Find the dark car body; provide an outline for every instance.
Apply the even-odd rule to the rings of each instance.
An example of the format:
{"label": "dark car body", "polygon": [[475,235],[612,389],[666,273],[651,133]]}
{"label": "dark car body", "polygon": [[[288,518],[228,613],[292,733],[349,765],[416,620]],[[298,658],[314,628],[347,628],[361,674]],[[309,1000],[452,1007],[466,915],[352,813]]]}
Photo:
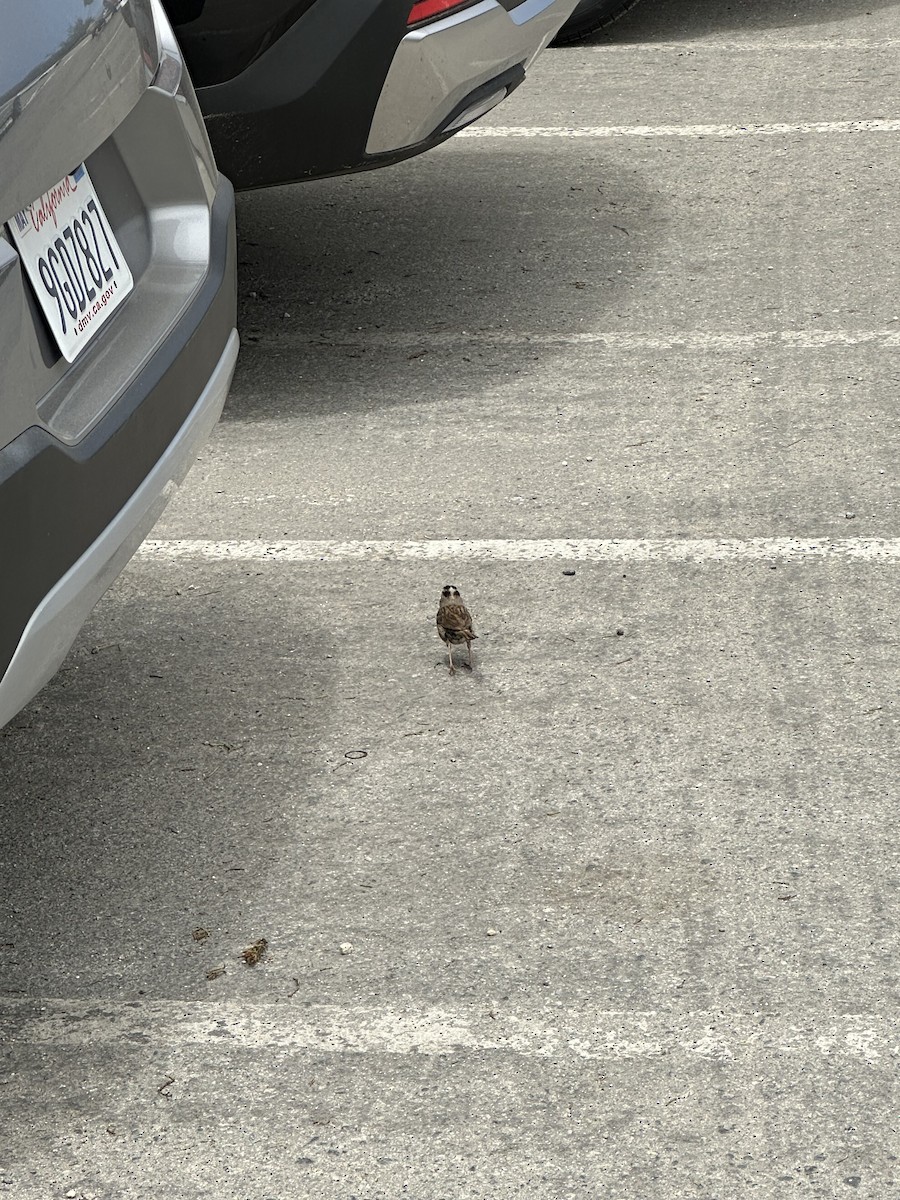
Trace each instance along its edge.
{"label": "dark car body", "polygon": [[592,37],[634,7],[638,0],[579,0],[571,15],[554,40],[554,45],[573,45]]}
{"label": "dark car body", "polygon": [[533,59],[546,46],[575,6],[571,0],[398,0],[164,0],[191,72],[219,166],[239,189],[339,174],[391,164],[433,147],[504,99],[523,79]]}

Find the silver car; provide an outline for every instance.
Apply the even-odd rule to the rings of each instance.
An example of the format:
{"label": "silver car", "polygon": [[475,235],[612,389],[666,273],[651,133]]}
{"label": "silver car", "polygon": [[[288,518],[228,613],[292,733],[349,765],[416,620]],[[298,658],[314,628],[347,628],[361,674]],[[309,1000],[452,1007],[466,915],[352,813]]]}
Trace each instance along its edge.
{"label": "silver car", "polygon": [[90,610],[142,540],[219,416],[237,355],[234,202],[231,185],[219,175],[177,44],[158,0],[53,0],[53,4],[4,6],[0,61],[0,716],[2,726],[39,690],[61,663]]}

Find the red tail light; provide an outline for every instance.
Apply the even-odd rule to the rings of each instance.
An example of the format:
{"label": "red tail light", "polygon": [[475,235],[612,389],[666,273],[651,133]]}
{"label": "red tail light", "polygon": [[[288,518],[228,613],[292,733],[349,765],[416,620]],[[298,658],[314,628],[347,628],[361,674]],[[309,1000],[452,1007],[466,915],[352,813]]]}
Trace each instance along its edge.
{"label": "red tail light", "polygon": [[474,0],[417,0],[412,5],[407,21],[409,27],[448,13],[454,10],[465,8],[471,4]]}

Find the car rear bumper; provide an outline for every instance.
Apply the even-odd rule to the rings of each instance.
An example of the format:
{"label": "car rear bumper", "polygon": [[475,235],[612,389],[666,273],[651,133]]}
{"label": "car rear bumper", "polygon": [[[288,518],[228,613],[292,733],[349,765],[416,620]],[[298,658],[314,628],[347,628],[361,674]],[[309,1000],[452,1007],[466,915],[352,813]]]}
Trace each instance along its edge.
{"label": "car rear bumper", "polygon": [[0,607],[0,726],[7,722],[57,670],[89,612],[146,535],[217,420],[225,400],[237,353],[235,264],[234,197],[230,184],[221,177],[210,220],[210,266],[205,280],[169,334],[118,399],[80,442],[72,446],[54,437],[47,429],[33,425],[0,451],[0,560],[15,567],[5,572],[3,603]]}
{"label": "car rear bumper", "polygon": [[[436,145],[508,94],[521,80],[533,59],[567,19],[577,0],[525,0],[517,4],[487,0],[411,31],[407,25],[411,0],[316,0],[264,51],[235,76],[197,89],[219,167],[239,190],[370,169],[407,158]],[[200,75],[206,73],[201,40],[190,42]],[[207,4],[209,22],[218,10]]]}
{"label": "car rear bumper", "polygon": [[382,155],[427,142],[462,128],[505,98],[569,16],[575,0],[526,0],[509,11],[495,0],[482,2],[408,33],[398,46],[377,104],[366,146],[367,155]]}

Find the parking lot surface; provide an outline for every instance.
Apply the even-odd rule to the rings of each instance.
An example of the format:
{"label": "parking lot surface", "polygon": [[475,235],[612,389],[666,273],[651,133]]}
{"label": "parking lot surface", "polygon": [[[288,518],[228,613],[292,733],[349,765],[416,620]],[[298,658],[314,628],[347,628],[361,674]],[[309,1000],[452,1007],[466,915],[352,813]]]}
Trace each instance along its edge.
{"label": "parking lot surface", "polygon": [[[898,503],[900,3],[737,3],[646,0],[593,44],[545,52],[527,83],[488,119],[430,154],[382,172],[239,197],[242,353],[223,422],[152,537],[95,613],[62,672],[1,735],[0,1197],[168,1197],[705,1200],[786,1195],[888,1197],[899,1191],[897,1120],[898,991],[897,642]],[[450,675],[433,616],[446,581],[458,585],[475,618],[474,670]]]}

